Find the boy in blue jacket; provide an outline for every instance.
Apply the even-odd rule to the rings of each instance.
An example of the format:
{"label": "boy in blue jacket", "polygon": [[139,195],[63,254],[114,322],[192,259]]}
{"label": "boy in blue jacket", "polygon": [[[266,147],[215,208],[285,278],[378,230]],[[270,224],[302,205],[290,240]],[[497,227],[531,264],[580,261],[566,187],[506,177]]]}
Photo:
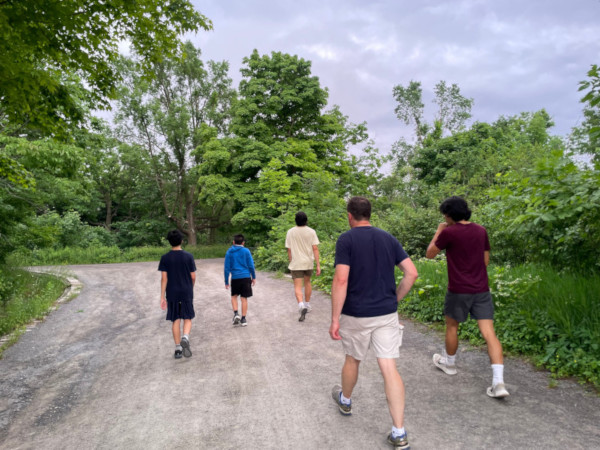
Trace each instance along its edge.
{"label": "boy in blue jacket", "polygon": [[[233,245],[228,250],[225,257],[224,271],[225,285],[225,289],[229,289],[229,277],[231,273],[231,300],[233,312],[233,325],[241,324],[241,326],[247,326],[247,321],[246,317],[247,313],[248,305],[247,299],[252,296],[252,287],[256,282],[256,277],[253,259],[250,251],[244,247],[245,241],[243,234],[234,235]],[[238,312],[238,297],[241,297],[242,309],[242,317]]]}

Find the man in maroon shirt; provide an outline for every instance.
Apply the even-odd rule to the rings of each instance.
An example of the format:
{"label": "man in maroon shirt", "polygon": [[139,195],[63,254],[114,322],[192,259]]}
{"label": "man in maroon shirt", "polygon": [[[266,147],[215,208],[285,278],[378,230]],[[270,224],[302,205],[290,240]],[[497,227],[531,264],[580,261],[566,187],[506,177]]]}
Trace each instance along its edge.
{"label": "man in maroon shirt", "polygon": [[444,216],[445,222],[440,224],[427,250],[426,257],[432,259],[445,249],[446,253],[448,273],[448,290],[445,298],[444,313],[446,321],[445,349],[441,354],[433,354],[433,364],[450,376],[457,373],[455,361],[458,344],[458,325],[467,319],[468,315],[477,320],[480,331],[486,342],[493,372],[492,386],[487,389],[487,395],[496,398],[502,398],[510,395],[505,387],[503,377],[503,361],[502,346],[495,333],[493,323],[494,306],[488,284],[487,268],[490,248],[487,232],[485,228],[469,221],[471,213],[465,200],[459,197],[450,197],[441,204],[440,211]]}

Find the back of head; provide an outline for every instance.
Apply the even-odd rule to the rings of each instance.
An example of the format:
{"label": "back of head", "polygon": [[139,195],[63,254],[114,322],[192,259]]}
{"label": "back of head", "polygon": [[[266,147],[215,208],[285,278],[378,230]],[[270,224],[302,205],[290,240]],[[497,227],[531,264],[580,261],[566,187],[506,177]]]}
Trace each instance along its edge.
{"label": "back of head", "polygon": [[458,222],[462,220],[468,221],[471,216],[471,211],[468,207],[467,202],[463,198],[456,196],[452,196],[444,201],[440,206],[440,212],[445,215],[449,216],[454,222]]}
{"label": "back of head", "polygon": [[183,236],[182,234],[179,230],[175,229],[170,231],[169,231],[167,235],[167,239],[172,247],[176,247],[182,244]]}
{"label": "back of head", "polygon": [[356,196],[351,198],[348,202],[347,207],[347,212],[350,213],[355,220],[369,220],[371,215],[371,203],[367,198],[363,197]]}
{"label": "back of head", "polygon": [[297,226],[304,226],[306,225],[308,220],[307,217],[306,213],[300,211],[296,213],[295,218],[295,222]]}
{"label": "back of head", "polygon": [[243,235],[241,234],[236,234],[233,240],[235,245],[242,245],[245,241],[245,239]]}

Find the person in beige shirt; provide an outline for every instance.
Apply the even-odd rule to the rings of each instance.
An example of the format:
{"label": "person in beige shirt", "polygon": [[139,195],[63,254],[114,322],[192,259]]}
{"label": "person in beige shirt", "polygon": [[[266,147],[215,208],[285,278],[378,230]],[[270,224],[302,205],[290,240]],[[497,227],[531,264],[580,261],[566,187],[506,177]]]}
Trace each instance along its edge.
{"label": "person in beige shirt", "polygon": [[[299,321],[304,321],[307,312],[311,311],[310,300],[312,291],[311,282],[311,278],[315,262],[316,262],[316,274],[320,275],[321,271],[319,259],[319,252],[318,247],[319,241],[315,230],[307,226],[308,219],[306,213],[299,211],[295,217],[296,226],[287,231],[285,245],[287,250],[290,263],[288,267],[291,273],[294,284],[294,288],[296,299],[298,303]],[[304,284],[304,299],[302,290]]]}

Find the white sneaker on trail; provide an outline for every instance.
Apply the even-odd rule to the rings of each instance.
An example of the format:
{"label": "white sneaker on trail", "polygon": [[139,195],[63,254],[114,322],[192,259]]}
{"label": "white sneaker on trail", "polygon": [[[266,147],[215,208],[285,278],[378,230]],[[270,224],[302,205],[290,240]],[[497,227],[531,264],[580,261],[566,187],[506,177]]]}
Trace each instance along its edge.
{"label": "white sneaker on trail", "polygon": [[493,398],[502,398],[506,397],[510,395],[508,391],[506,389],[504,383],[499,383],[495,385],[487,388],[487,392],[486,390],[487,395]]}
{"label": "white sneaker on trail", "polygon": [[433,362],[435,366],[449,375],[456,375],[457,373],[456,365],[448,365],[445,357],[439,354],[434,354],[433,357]]}

